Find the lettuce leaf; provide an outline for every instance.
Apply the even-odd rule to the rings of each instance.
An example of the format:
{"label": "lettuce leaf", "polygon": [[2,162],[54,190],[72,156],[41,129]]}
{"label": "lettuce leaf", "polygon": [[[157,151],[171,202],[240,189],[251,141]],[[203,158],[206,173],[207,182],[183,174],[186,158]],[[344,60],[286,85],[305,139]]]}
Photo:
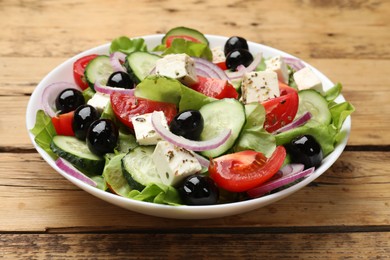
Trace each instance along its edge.
{"label": "lettuce leaf", "polygon": [[165,204],[174,206],[182,204],[180,196],[177,190],[173,187],[160,184],[151,184],[147,186],[141,191],[133,190],[129,192],[128,197],[137,200],[156,203],[159,204]]}
{"label": "lettuce leaf", "polygon": [[322,124],[314,120],[310,120],[304,125],[282,133],[275,135],[276,145],[283,145],[289,143],[294,138],[300,135],[312,135],[320,145],[322,149],[324,156],[328,155],[330,153],[334,150],[336,135],[337,131],[330,125]]}
{"label": "lettuce leaf", "polygon": [[125,155],[125,153],[124,153],[113,156],[111,159],[106,158],[106,161],[102,175],[109,186],[111,190],[112,190],[117,194],[123,196],[127,196],[127,194],[131,191],[131,187],[129,186],[127,181],[122,172],[122,159]]}
{"label": "lettuce leaf", "polygon": [[127,54],[129,54],[136,51],[147,51],[147,46],[143,38],[130,39],[129,37],[125,36],[120,36],[112,41],[110,47],[110,53],[112,53],[118,51]]}
{"label": "lettuce leaf", "polygon": [[338,83],[335,85],[330,89],[324,93],[324,96],[327,101],[330,102],[334,101],[340,94],[342,90],[342,84],[340,83]]}
{"label": "lettuce leaf", "polygon": [[53,153],[50,147],[51,142],[56,133],[54,126],[52,123],[50,116],[46,115],[44,111],[42,110],[38,110],[36,114],[36,121],[34,127],[29,131],[34,135],[35,135],[34,141],[45,151],[54,159],[57,159],[59,157],[54,153]]}
{"label": "lettuce leaf", "polygon": [[263,106],[259,103],[251,103],[246,105],[245,104],[246,122],[241,132],[236,144],[234,148],[235,151],[253,150],[263,153],[268,158],[276,148],[275,139],[274,135],[267,132],[263,127],[265,119],[265,110]]}
{"label": "lettuce leaf", "polygon": [[155,47],[154,51],[159,51],[163,52],[162,55],[174,54],[185,53],[190,56],[195,57],[203,58],[206,59],[210,61],[212,60],[212,53],[210,49],[206,44],[202,43],[198,43],[186,40],[179,38],[175,38],[172,42],[171,46],[168,48],[163,44],[159,45]]}
{"label": "lettuce leaf", "polygon": [[331,113],[332,119],[332,124],[337,130],[338,132],[341,128],[343,123],[348,116],[352,114],[355,110],[354,106],[351,103],[347,102],[341,102],[343,103],[336,104],[330,107],[329,109]]}
{"label": "lettuce leaf", "polygon": [[135,92],[135,96],[152,100],[157,101],[167,102],[175,104],[179,107],[179,111],[191,109],[199,110],[201,106],[216,100],[203,94],[189,88],[182,84],[177,80],[161,76],[149,76],[137,85]]}

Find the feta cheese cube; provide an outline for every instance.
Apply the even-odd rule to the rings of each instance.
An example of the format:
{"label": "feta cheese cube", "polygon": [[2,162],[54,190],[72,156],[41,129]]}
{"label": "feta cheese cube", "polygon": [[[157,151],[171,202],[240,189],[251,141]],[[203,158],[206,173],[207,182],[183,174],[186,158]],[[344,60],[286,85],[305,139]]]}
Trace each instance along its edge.
{"label": "feta cheese cube", "polygon": [[226,58],[224,52],[224,51],[221,46],[218,46],[211,49],[212,55],[212,62],[215,63],[225,62]]}
{"label": "feta cheese cube", "polygon": [[278,76],[279,81],[283,82],[287,84],[288,82],[289,75],[288,72],[288,68],[284,60],[281,56],[276,56],[269,59],[265,60],[266,68],[266,70],[268,70],[276,72]]}
{"label": "feta cheese cube", "polygon": [[309,67],[304,67],[304,68],[298,71],[293,74],[294,79],[299,90],[309,89],[313,89],[321,93],[323,93],[324,92],[321,80],[319,78]]}
{"label": "feta cheese cube", "polygon": [[105,94],[99,93],[95,93],[93,96],[87,103],[88,104],[96,108],[97,111],[101,113],[110,101],[110,96]]}
{"label": "feta cheese cube", "polygon": [[158,75],[165,76],[171,78],[177,79],[187,86],[193,85],[198,81],[195,69],[195,62],[191,57],[186,54],[172,54],[164,56],[162,59],[157,60],[156,65],[156,74]]}
{"label": "feta cheese cube", "polygon": [[183,148],[176,146],[169,142],[165,141],[159,141],[152,155],[152,159],[155,164],[163,184],[173,186],[177,184],[186,177],[201,171],[202,168],[192,151],[187,150]]}
{"label": "feta cheese cube", "polygon": [[278,82],[277,73],[272,71],[255,71],[244,74],[243,81],[241,86],[242,96],[241,98],[243,103],[246,104],[253,102],[262,102],[280,96],[279,84]]}
{"label": "feta cheese cube", "polygon": [[[164,139],[157,133],[152,124],[152,119],[151,121],[152,113],[146,113],[148,114],[139,115],[131,118],[131,120],[133,125],[136,138],[136,141],[141,145],[153,145],[157,144],[160,140]],[[168,126],[167,121],[163,112],[159,111],[156,113],[160,113],[162,118],[162,123],[168,130]]]}

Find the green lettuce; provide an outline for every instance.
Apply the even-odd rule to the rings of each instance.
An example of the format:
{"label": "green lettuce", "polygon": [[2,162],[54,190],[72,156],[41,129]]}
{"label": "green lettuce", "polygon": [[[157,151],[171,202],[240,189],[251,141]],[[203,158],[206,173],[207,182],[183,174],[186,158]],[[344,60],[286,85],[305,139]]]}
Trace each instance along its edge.
{"label": "green lettuce", "polygon": [[120,36],[112,41],[110,47],[110,53],[116,52],[118,51],[127,54],[129,54],[136,51],[147,51],[147,46],[143,38],[130,39],[129,37],[125,36]]}
{"label": "green lettuce", "polygon": [[141,191],[135,190],[129,191],[128,197],[137,200],[156,203],[159,204],[165,204],[174,206],[183,204],[178,191],[174,187],[161,184],[149,184]]}
{"label": "green lettuce", "polygon": [[122,159],[125,155],[125,153],[121,154],[118,154],[109,159],[107,157],[104,169],[102,175],[107,183],[114,192],[119,195],[123,196],[127,196],[130,191],[131,191],[131,187],[129,186],[127,181],[122,172]]}
{"label": "green lettuce", "polygon": [[50,117],[42,110],[38,110],[36,114],[36,121],[34,127],[29,131],[35,136],[34,140],[40,147],[50,155],[53,159],[57,159],[59,157],[54,153],[53,153],[50,147],[51,142],[53,138],[56,134],[56,131]]}
{"label": "green lettuce", "polygon": [[268,157],[272,154],[276,147],[274,135],[267,132],[263,127],[265,119],[265,110],[263,106],[259,103],[252,103],[245,105],[246,122],[241,132],[236,144],[234,148],[235,151],[252,150],[256,151],[261,152]]}
{"label": "green lettuce", "polygon": [[177,80],[161,76],[149,76],[137,85],[135,92],[135,96],[152,100],[156,101],[167,102],[172,103],[178,106],[180,111],[191,109],[199,110],[201,106],[216,100],[216,99],[207,96],[194,90],[193,90],[182,84]]}
{"label": "green lettuce", "polygon": [[212,53],[210,49],[206,44],[202,43],[198,43],[186,40],[179,38],[177,38],[172,41],[170,48],[165,46],[167,45],[163,44],[159,45],[153,50],[156,51],[161,51],[163,56],[165,55],[172,54],[178,54],[185,53],[190,56],[195,57],[206,59],[210,61],[212,60]]}
{"label": "green lettuce", "polygon": [[335,85],[330,89],[324,93],[324,96],[327,101],[330,102],[334,101],[340,94],[342,90],[342,84],[340,83],[338,83]]}

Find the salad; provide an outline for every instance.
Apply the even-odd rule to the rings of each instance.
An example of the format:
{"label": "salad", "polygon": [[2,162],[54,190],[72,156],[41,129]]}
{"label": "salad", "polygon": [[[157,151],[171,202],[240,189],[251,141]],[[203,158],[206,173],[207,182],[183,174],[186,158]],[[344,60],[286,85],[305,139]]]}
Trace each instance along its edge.
{"label": "salad", "polygon": [[320,79],[313,70],[298,59],[283,56],[263,57],[262,53],[252,53],[245,38],[237,36],[230,37],[223,46],[211,47],[206,37],[200,32],[192,28],[176,27],[166,33],[158,46],[150,49],[143,38],[131,39],[125,36],[114,39],[107,54],[93,54],[82,57],[73,63],[73,78],[46,86],[41,99],[42,109],[37,111],[35,126],[30,130],[36,143],[54,159],[57,166],[74,177],[94,187],[128,198],[155,203],[173,205],[210,205],[235,202],[260,197],[293,185],[312,173],[333,150],[344,134],[341,130],[344,121],[355,109],[348,101],[338,103],[334,101],[343,88],[340,83],[325,91]]}

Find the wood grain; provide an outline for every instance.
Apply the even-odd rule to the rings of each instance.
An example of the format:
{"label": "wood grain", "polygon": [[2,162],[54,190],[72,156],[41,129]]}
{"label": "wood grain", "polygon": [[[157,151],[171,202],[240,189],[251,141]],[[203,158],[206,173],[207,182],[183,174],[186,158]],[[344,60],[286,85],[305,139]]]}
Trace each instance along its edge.
{"label": "wood grain", "polygon": [[[390,141],[390,91],[390,0],[217,0],[213,1],[197,0],[184,1],[172,0],[114,0],[110,1],[76,0],[0,0],[0,24],[2,28],[0,42],[0,259],[129,259],[133,258],[164,259],[182,259],[186,257],[207,259],[390,259],[390,179],[389,175]],[[54,68],[69,58],[83,51],[108,42],[122,34],[132,37],[165,32],[174,26],[188,26],[209,34],[232,36],[236,35],[280,49],[303,59],[321,71],[333,81],[343,83],[343,96],[357,108],[352,117],[352,130],[346,150],[335,164],[313,183],[287,198],[266,207],[240,215],[210,220],[173,220],[147,216],[119,208],[96,198],[77,188],[49,167],[35,151],[29,139],[25,125],[25,114],[29,97],[39,82]]]}
{"label": "wood grain", "polygon": [[310,233],[290,234],[219,234],[212,235],[204,234],[162,234],[153,232],[149,234],[132,233],[128,234],[45,234],[0,234],[0,244],[3,256],[8,259],[66,259],[71,258],[84,259],[181,259],[189,257],[196,259],[232,259],[232,255],[236,259],[348,259],[350,255],[362,256],[366,259],[387,259],[390,254],[390,232],[378,233],[360,233],[314,234]]}

